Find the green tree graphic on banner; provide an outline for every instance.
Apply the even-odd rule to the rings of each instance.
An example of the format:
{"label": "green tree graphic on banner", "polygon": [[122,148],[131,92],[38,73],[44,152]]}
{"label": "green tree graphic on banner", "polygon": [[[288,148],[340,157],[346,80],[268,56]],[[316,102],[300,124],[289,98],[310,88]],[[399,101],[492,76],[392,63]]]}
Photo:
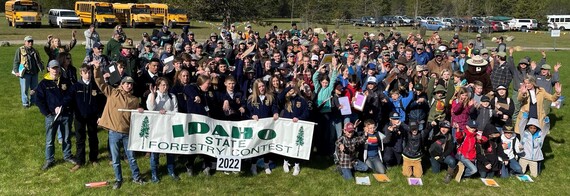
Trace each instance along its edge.
{"label": "green tree graphic on banner", "polygon": [[147,139],[149,136],[149,128],[150,130],[149,124],[149,120],[147,116],[146,115],[142,123],[141,129],[139,133],[139,135],[142,139],[143,137],[142,148],[143,149],[144,149],[145,139]]}
{"label": "green tree graphic on banner", "polygon": [[301,129],[300,127],[297,137],[296,143],[297,147],[298,145],[297,156],[299,156],[300,147],[304,145],[304,129],[301,125]]}

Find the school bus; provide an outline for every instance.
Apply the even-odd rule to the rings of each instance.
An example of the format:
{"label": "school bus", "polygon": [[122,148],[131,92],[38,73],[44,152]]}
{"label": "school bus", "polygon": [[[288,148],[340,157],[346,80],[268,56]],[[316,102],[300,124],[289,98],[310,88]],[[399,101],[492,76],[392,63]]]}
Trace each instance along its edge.
{"label": "school bus", "polygon": [[165,24],[171,27],[189,25],[190,21],[187,15],[183,10],[174,8],[175,7],[170,7],[166,4],[154,3],[147,3],[150,7],[152,15],[159,16],[161,21],[156,24]]}
{"label": "school bus", "polygon": [[75,3],[75,11],[79,18],[80,16],[81,22],[85,25],[89,25],[93,24],[97,27],[105,25],[114,26],[118,24],[118,21],[113,11],[113,4],[106,2],[85,2],[79,1]]}
{"label": "school bus", "polygon": [[8,26],[21,27],[26,26],[41,27],[41,6],[37,2],[30,0],[10,0],[5,3],[5,16],[8,22]]}
{"label": "school bus", "polygon": [[150,26],[155,26],[155,21],[151,15],[151,11],[149,6],[144,4],[138,4],[130,3],[126,4],[118,3],[114,3],[113,8],[116,16],[120,24],[126,25],[130,27],[143,26],[141,25]]}

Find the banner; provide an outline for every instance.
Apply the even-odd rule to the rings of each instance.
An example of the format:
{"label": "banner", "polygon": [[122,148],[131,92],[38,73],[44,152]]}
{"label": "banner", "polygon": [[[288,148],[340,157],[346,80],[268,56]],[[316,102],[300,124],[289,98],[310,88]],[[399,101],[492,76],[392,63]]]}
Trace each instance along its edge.
{"label": "banner", "polygon": [[313,133],[315,124],[310,122],[302,121],[295,123],[290,119],[279,119],[275,121],[271,118],[255,120],[235,121],[223,121],[196,114],[171,113],[163,114],[146,111],[143,113],[131,112],[131,121],[129,143],[129,150],[137,151],[178,154],[205,154],[213,157],[224,156],[235,156],[243,158],[251,158],[269,153],[273,153],[289,157],[308,160],[310,156]]}

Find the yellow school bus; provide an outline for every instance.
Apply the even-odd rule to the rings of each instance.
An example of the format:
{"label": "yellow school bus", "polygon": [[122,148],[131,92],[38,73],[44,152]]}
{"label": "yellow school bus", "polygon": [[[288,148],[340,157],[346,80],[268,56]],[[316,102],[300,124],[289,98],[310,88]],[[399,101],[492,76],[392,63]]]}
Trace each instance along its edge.
{"label": "yellow school bus", "polygon": [[135,27],[144,25],[147,26],[155,26],[155,21],[151,15],[151,11],[149,6],[144,4],[138,4],[130,3],[126,4],[118,3],[114,3],[113,8],[116,16],[120,24],[126,25],[130,27]]}
{"label": "yellow school bus", "polygon": [[189,25],[190,21],[185,11],[173,7],[169,7],[167,4],[153,3],[149,3],[146,5],[150,5],[151,13],[156,16],[160,17],[161,22],[156,24],[165,24],[171,27]]}
{"label": "yellow school bus", "polygon": [[85,25],[89,25],[93,24],[97,27],[105,25],[114,26],[118,24],[118,21],[113,11],[113,4],[106,2],[85,2],[79,1],[75,3],[75,11],[79,18],[80,16],[81,22]]}
{"label": "yellow school bus", "polygon": [[31,0],[10,0],[5,3],[5,16],[8,22],[9,26],[19,27],[28,26],[41,27],[41,9],[40,4],[36,2]]}

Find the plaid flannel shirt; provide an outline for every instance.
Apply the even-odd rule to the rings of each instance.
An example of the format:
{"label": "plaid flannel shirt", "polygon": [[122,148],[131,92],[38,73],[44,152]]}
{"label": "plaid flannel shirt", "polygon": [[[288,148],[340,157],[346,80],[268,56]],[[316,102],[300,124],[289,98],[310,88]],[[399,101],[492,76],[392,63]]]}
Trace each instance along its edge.
{"label": "plaid flannel shirt", "polygon": [[[354,136],[354,134],[352,138],[347,138],[347,137],[343,135],[336,142],[336,152],[338,159],[338,165],[342,168],[349,168],[349,169],[353,168],[353,164],[355,160],[358,156],[357,157],[358,153],[356,150],[357,145],[362,145],[366,141],[366,137],[364,135],[360,136]],[[339,148],[341,144],[344,145],[344,150],[342,153]]]}
{"label": "plaid flannel shirt", "polygon": [[490,77],[493,88],[494,89],[496,89],[499,85],[503,85],[507,87],[511,85],[510,84],[513,79],[513,74],[509,68],[509,64],[505,62],[501,65],[497,64],[496,63],[491,73]]}

